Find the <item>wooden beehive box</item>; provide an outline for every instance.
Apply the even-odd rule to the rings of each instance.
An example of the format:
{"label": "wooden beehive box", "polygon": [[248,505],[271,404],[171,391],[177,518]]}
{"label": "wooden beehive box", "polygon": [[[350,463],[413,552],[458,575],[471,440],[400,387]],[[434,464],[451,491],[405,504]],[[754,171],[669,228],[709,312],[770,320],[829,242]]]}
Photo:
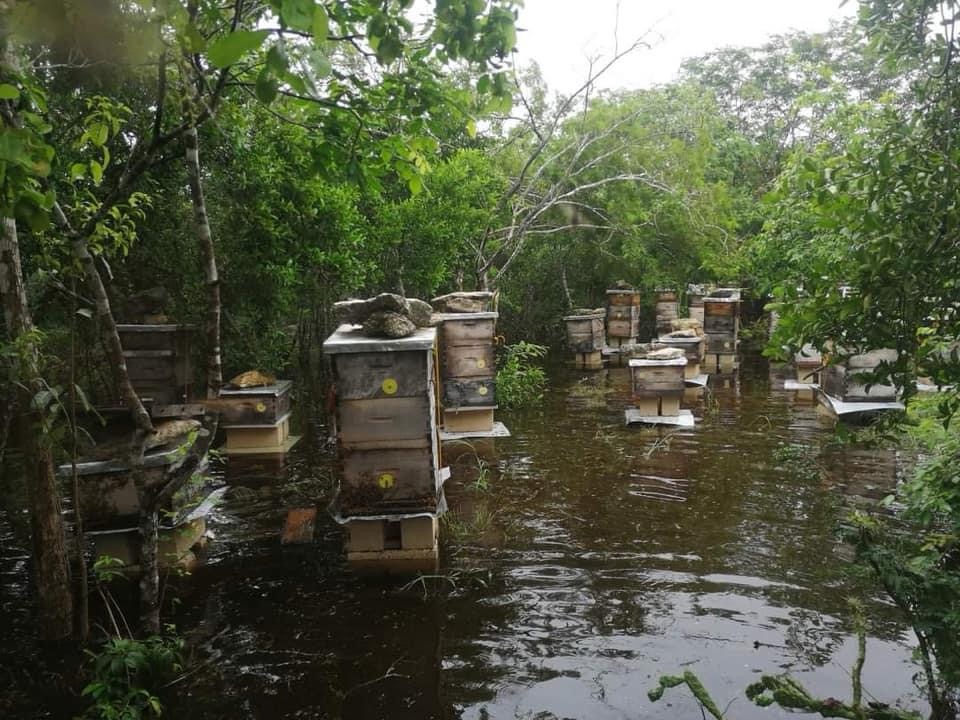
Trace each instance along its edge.
{"label": "wooden beehive box", "polygon": [[668,395],[682,395],[685,386],[684,379],[687,361],[685,357],[668,360],[631,359],[629,363],[631,374],[633,395],[638,398]]}
{"label": "wooden beehive box", "polygon": [[151,398],[157,406],[183,402],[190,394],[193,383],[193,371],[191,359],[192,341],[195,330],[194,326],[169,324],[119,324],[117,329],[130,379],[137,393],[143,398]]}
{"label": "wooden beehive box", "polygon": [[[80,492],[80,507],[85,525],[91,529],[116,527],[118,522],[137,523],[140,509],[137,491],[128,465],[120,459],[83,462],[77,464]],[[143,469],[146,488],[157,489],[163,485],[166,475],[183,460],[183,453],[177,449],[149,453],[144,456]],[[57,467],[57,476],[62,479],[72,478],[72,464],[64,464]]]}
{"label": "wooden beehive box", "polygon": [[665,336],[658,338],[657,343],[668,347],[677,348],[683,350],[687,363],[685,370],[685,377],[689,379],[697,377],[700,373],[700,365],[705,357],[706,338],[701,336],[690,338]]}
{"label": "wooden beehive box", "polygon": [[739,328],[739,301],[734,299],[708,297],[703,300],[704,316],[704,330],[706,334],[725,335],[735,338]]}
{"label": "wooden beehive box", "polygon": [[604,314],[598,313],[597,314],[577,315],[566,316],[563,319],[566,324],[568,347],[572,353],[583,354],[601,352],[605,345]]}
{"label": "wooden beehive box", "polygon": [[679,305],[678,294],[675,290],[669,289],[661,289],[656,291],[655,302],[655,317],[657,332],[659,336],[670,332],[672,321],[679,317]]}
{"label": "wooden beehive box", "polygon": [[821,381],[821,368],[823,364],[823,359],[821,354],[813,345],[804,345],[800,352],[795,355],[796,376],[798,382],[819,384]]}
{"label": "wooden beehive box", "polygon": [[289,416],[291,409],[291,396],[292,382],[288,380],[280,380],[271,385],[247,388],[225,388],[220,390],[218,406],[222,426],[226,428],[233,426],[247,427],[252,426],[274,426]]}
{"label": "wooden beehive box", "polygon": [[896,388],[891,385],[869,384],[864,375],[875,371],[882,362],[893,363],[897,358],[896,350],[882,349],[849,357],[841,363],[828,366],[824,371],[823,388],[827,394],[845,402],[892,402],[897,400]]}
{"label": "wooden beehive box", "polygon": [[436,511],[440,488],[439,455],[434,374],[434,355],[437,337],[436,328],[423,328],[407,338],[395,339],[373,338],[363,335],[357,326],[343,325],[324,342],[323,350],[332,362],[336,394],[336,427],[339,457],[343,473],[339,500],[341,514],[346,517]]}
{"label": "wooden beehive box", "polygon": [[714,354],[735,354],[737,351],[737,337],[735,333],[706,333],[705,338],[706,352]]}

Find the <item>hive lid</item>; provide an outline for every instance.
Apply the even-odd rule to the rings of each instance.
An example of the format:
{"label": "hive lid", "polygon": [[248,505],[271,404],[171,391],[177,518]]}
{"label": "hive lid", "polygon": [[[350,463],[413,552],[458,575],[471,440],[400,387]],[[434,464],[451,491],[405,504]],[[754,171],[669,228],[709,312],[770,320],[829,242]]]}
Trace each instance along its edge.
{"label": "hive lid", "polygon": [[220,397],[253,396],[261,396],[268,395],[279,396],[289,389],[292,384],[292,380],[278,380],[270,385],[266,385],[242,388],[220,388]]}
{"label": "hive lid", "polygon": [[678,366],[682,367],[687,365],[687,358],[682,357],[668,360],[659,360],[633,359],[629,360],[629,367],[655,367]]}
{"label": "hive lid", "polygon": [[371,337],[364,335],[360,325],[343,324],[323,342],[323,352],[328,355],[354,353],[411,351],[433,349],[436,339],[436,328],[418,328],[412,335],[402,338],[393,338]]}
{"label": "hive lid", "polygon": [[474,312],[472,313],[434,313],[431,318],[436,322],[463,320],[475,320],[498,319],[500,313],[496,312]]}
{"label": "hive lid", "polygon": [[564,316],[562,319],[565,321],[586,320],[599,319],[603,320],[606,316],[606,312],[586,314],[578,315],[574,315]]}

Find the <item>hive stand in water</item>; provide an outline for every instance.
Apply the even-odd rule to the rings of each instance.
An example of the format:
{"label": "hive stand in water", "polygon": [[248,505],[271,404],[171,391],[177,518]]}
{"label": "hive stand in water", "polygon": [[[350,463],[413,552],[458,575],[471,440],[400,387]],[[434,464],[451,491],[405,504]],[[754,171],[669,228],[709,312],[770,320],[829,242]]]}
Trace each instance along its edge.
{"label": "hive stand in water", "polygon": [[606,345],[604,322],[605,313],[589,313],[591,314],[565,316],[563,319],[566,325],[568,347],[574,355],[574,366],[579,369],[594,369],[598,370],[603,368],[603,351]]}
{"label": "hive stand in water", "polygon": [[291,409],[291,380],[281,380],[271,385],[246,388],[222,388],[215,406],[220,410],[221,425],[226,431],[226,455],[255,455],[286,454],[301,437],[290,435],[289,428]]}
{"label": "hive stand in water", "polygon": [[409,337],[397,339],[374,338],[363,335],[359,326],[343,325],[325,341],[323,349],[333,366],[336,399],[335,428],[341,477],[340,488],[332,510],[336,520],[346,526],[348,562],[356,569],[383,572],[435,571],[438,564],[437,518],[444,510],[437,415],[436,354],[437,331],[433,328],[421,328]]}
{"label": "hive stand in water", "polygon": [[667,360],[632,359],[629,363],[634,401],[637,407],[626,409],[625,414],[627,424],[660,424],[693,427],[694,419],[691,411],[679,408],[684,390],[684,373],[687,359],[683,357]]}
{"label": "hive stand in water", "polygon": [[494,413],[497,408],[494,348],[495,330],[498,312],[474,312],[470,313],[448,313],[434,314],[433,319],[439,331],[442,421],[441,439],[506,436],[510,434],[503,425],[495,422]]}

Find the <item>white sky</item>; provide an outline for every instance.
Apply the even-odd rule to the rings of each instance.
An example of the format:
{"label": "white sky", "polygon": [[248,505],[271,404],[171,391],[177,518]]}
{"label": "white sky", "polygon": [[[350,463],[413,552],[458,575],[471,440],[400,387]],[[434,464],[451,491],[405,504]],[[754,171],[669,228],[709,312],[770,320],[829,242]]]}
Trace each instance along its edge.
{"label": "white sky", "polygon": [[856,14],[857,1],[851,0],[841,9],[841,0],[618,0],[525,0],[518,22],[518,66],[534,59],[539,63],[550,90],[557,92],[573,91],[587,76],[588,58],[598,56],[609,58],[612,54],[619,6],[619,42],[622,49],[648,31],[653,50],[641,50],[620,61],[599,84],[604,87],[632,89],[673,81],[683,59],[697,56],[723,46],[753,46],[761,44],[770,36],[794,30],[819,31],[828,29],[831,20]]}

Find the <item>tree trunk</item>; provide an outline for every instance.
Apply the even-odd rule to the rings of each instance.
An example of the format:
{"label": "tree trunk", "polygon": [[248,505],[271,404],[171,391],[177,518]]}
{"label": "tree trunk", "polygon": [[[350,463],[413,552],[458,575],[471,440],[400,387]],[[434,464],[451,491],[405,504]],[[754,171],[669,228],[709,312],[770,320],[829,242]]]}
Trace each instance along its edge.
{"label": "tree trunk", "polygon": [[0,240],[0,292],[7,329],[12,339],[22,343],[20,372],[19,411],[13,422],[23,457],[31,519],[34,577],[41,634],[50,639],[60,639],[72,633],[73,613],[64,527],[50,446],[38,432],[35,412],[31,410],[32,396],[44,388],[38,365],[38,350],[32,339],[33,324],[29,311],[22,274],[16,225],[13,219],[4,218]]}
{"label": "tree trunk", "polygon": [[215,250],[201,180],[199,156],[199,142],[197,128],[194,126],[185,132],[186,152],[186,161],[193,208],[194,224],[203,258],[207,301],[205,317],[205,338],[207,350],[207,398],[216,398],[222,385],[222,368],[220,344],[220,331],[221,309],[220,289]]}

